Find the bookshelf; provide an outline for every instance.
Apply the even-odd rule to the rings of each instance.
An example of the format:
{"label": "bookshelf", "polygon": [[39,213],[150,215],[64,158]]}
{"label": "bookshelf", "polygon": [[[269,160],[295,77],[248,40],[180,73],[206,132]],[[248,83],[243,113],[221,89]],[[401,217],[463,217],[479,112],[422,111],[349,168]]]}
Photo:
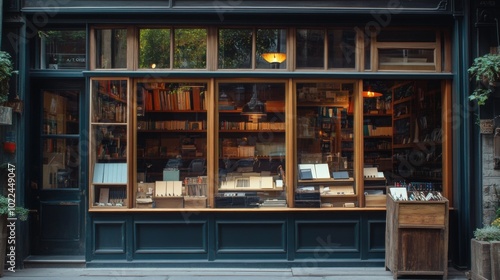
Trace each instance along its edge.
{"label": "bookshelf", "polygon": [[217,84],[218,133],[219,183],[215,195],[215,208],[225,208],[229,207],[240,208],[286,207],[287,205],[284,177],[286,153],[285,137],[286,133],[285,120],[285,104],[286,82],[242,82],[238,83],[230,82]]}
{"label": "bookshelf", "polygon": [[91,79],[90,138],[91,153],[90,158],[90,195],[89,203],[91,208],[111,208],[115,209],[126,208],[130,205],[128,193],[129,193],[129,184],[128,180],[129,168],[129,151],[128,146],[129,142],[128,115],[128,79]]}
{"label": "bookshelf", "polygon": [[442,117],[441,112],[442,108],[441,99],[442,99],[440,83],[434,82],[403,82],[393,87],[394,108],[393,115],[393,121],[394,133],[393,137],[394,171],[395,177],[408,181],[425,181],[431,183],[436,190],[442,191],[442,168],[443,164],[442,159]]}
{"label": "bookshelf", "polygon": [[[185,80],[181,81],[163,80],[154,82],[146,81],[139,81],[136,85],[135,101],[137,105],[135,116],[135,121],[137,125],[136,134],[136,159],[135,163],[137,175],[134,185],[134,206],[141,208],[204,208],[208,207],[207,160],[207,102],[206,93],[209,84],[205,81]],[[181,186],[174,191],[164,191],[163,184]],[[144,188],[142,184],[146,184],[150,187]],[[150,188],[152,191],[144,191]]]}
{"label": "bookshelf", "polygon": [[[358,193],[353,175],[354,161],[354,130],[353,105],[354,83],[350,82],[344,83],[319,81],[311,82],[296,83],[295,90],[297,117],[296,125],[297,165],[297,182],[294,194],[296,207],[353,207],[358,206]],[[343,174],[342,178],[333,178],[334,174]]]}

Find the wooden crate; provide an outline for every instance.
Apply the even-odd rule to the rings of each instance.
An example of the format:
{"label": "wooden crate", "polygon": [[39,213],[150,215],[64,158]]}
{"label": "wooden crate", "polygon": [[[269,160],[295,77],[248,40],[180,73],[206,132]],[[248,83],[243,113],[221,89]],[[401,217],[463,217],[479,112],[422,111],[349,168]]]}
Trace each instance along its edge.
{"label": "wooden crate", "polygon": [[386,195],[384,194],[369,194],[365,195],[365,207],[386,207]]}
{"label": "wooden crate", "polygon": [[385,260],[386,266],[393,274],[395,280],[401,275],[439,275],[446,279],[448,262],[449,203],[446,199],[442,201],[395,201],[389,196],[386,200],[387,213],[386,216],[386,238],[385,243],[386,255]]}

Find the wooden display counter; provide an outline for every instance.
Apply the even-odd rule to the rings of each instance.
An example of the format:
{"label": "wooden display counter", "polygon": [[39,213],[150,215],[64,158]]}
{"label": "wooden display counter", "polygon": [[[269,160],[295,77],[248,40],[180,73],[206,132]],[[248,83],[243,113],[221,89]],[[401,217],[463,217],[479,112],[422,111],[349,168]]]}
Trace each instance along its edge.
{"label": "wooden display counter", "polygon": [[390,196],[387,197],[386,232],[385,242],[386,256],[385,258],[386,268],[391,271],[396,279],[401,275],[442,275],[445,280],[447,277],[448,241],[449,202],[445,199],[441,201],[396,201]]}

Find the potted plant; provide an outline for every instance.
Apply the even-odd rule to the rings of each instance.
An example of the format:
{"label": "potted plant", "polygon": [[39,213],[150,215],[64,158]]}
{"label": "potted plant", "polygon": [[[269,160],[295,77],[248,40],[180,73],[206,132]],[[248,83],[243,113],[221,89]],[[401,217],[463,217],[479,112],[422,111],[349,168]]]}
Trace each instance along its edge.
{"label": "potted plant", "polygon": [[472,80],[476,81],[476,87],[469,97],[470,100],[477,101],[478,105],[484,105],[491,94],[495,92],[497,83],[500,79],[500,55],[496,54],[485,54],[485,55],[475,58],[473,63],[468,70],[469,76],[470,74]]}
{"label": "potted plant", "polygon": [[496,212],[496,218],[492,223],[485,226],[474,231],[474,237],[471,241],[471,279],[500,279],[500,258],[499,260],[500,252],[500,206]]}

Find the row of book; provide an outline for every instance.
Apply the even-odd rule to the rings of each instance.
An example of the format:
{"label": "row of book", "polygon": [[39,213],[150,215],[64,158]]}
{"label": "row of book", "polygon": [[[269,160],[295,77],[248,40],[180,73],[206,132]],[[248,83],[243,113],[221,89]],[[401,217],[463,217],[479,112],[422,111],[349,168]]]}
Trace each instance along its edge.
{"label": "row of book", "polygon": [[101,96],[97,96],[94,102],[93,113],[93,122],[112,122],[123,123],[127,121],[127,105],[115,100],[108,100]]}
{"label": "row of book", "polygon": [[93,183],[107,183],[122,184],[126,184],[127,180],[128,172],[126,163],[95,163],[93,173]]}
{"label": "row of book", "polygon": [[364,136],[392,136],[393,134],[393,130],[391,126],[386,127],[376,126],[369,124],[363,126],[363,130]]}
{"label": "row of book", "polygon": [[249,122],[240,122],[222,121],[220,125],[220,129],[223,130],[285,130],[285,123],[283,122],[261,122],[257,123]]}
{"label": "row of book", "polygon": [[170,120],[168,121],[138,121],[137,129],[140,130],[206,130],[207,125],[205,120],[203,121],[176,120]]}
{"label": "row of book", "polygon": [[192,110],[206,110],[206,107],[204,95],[199,88],[194,87],[190,90],[179,90],[173,91],[166,89],[158,89],[148,90],[144,89],[142,93],[144,100],[144,104],[146,111],[161,111]]}

